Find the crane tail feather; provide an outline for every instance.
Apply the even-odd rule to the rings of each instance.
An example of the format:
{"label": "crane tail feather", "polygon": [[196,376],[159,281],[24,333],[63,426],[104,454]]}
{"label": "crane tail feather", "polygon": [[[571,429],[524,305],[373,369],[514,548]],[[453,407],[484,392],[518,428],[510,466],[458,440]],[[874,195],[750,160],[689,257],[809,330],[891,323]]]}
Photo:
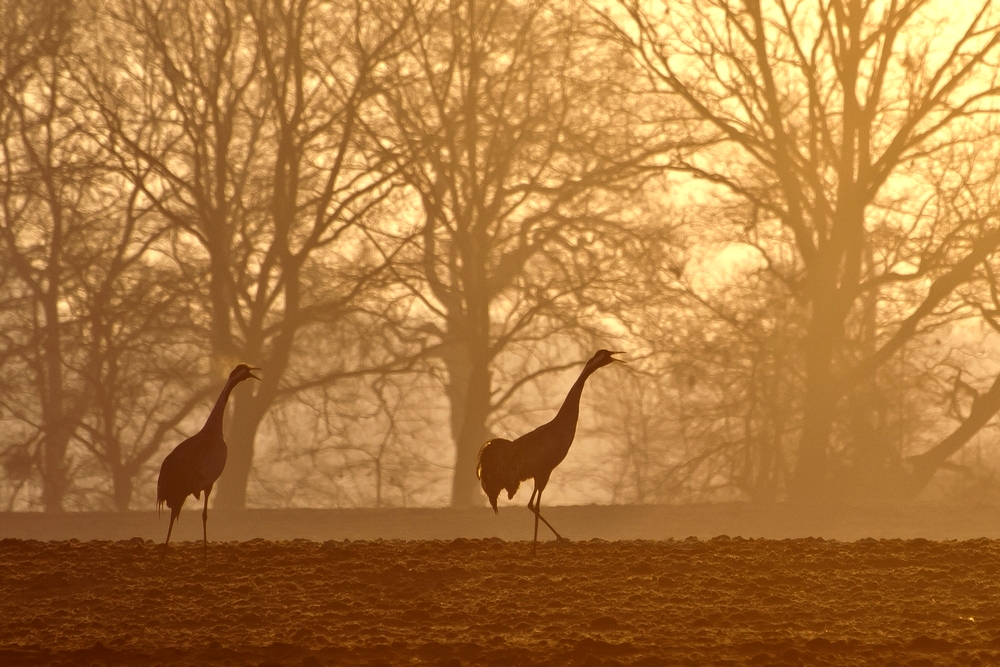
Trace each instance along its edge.
{"label": "crane tail feather", "polygon": [[519,447],[512,441],[501,438],[496,438],[486,442],[481,448],[477,457],[477,475],[494,511],[498,514],[497,500],[501,490],[507,490],[508,498],[512,498],[520,486],[523,457]]}

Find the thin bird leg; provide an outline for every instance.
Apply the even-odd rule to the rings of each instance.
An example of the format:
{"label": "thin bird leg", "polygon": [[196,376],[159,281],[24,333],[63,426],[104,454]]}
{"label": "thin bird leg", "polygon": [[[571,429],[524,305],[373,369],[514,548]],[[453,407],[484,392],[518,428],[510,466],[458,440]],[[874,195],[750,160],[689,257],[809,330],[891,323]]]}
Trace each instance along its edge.
{"label": "thin bird leg", "polygon": [[[568,539],[560,535],[554,528],[540,513],[541,491],[537,491],[537,499],[533,507],[529,499],[529,508],[536,514],[536,534],[537,532],[537,522],[539,518],[554,534],[558,541],[568,541]],[[534,492],[532,497],[534,498]]]}
{"label": "thin bird leg", "polygon": [[537,545],[538,522],[540,515],[538,511],[533,507],[532,502],[536,496],[536,494],[540,497],[540,493],[537,488],[533,490],[532,495],[529,499],[528,508],[535,514],[534,529],[534,533],[532,547],[532,556],[536,555]]}
{"label": "thin bird leg", "polygon": [[207,513],[209,496],[213,487],[211,485],[205,489],[203,513],[203,556],[207,561]]}
{"label": "thin bird leg", "polygon": [[535,515],[534,535],[532,549],[533,556],[536,552],[538,525],[539,519],[552,531],[558,541],[563,542],[568,542],[569,540],[558,533],[554,528],[540,513],[541,495],[541,491],[536,488],[529,499],[528,507]]}
{"label": "thin bird leg", "polygon": [[172,509],[168,529],[168,531],[161,558],[165,557],[168,547],[173,524],[177,515]]}
{"label": "thin bird leg", "polygon": [[538,511],[537,515],[541,520],[553,533],[558,541],[569,541],[568,538],[561,536],[547,520]]}

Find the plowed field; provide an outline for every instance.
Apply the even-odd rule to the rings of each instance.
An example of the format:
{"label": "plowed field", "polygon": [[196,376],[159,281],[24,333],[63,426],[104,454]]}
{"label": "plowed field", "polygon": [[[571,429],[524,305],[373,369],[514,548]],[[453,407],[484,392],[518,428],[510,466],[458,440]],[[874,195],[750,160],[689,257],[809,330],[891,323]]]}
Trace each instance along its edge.
{"label": "plowed field", "polygon": [[180,542],[161,560],[161,545],[139,539],[117,542],[0,540],[0,665],[36,664],[467,665],[1000,665],[1000,541],[861,540],[855,541],[736,539],[543,543],[532,558],[529,543],[495,539],[439,541],[274,542],[262,540],[211,543],[204,562],[200,543]]}

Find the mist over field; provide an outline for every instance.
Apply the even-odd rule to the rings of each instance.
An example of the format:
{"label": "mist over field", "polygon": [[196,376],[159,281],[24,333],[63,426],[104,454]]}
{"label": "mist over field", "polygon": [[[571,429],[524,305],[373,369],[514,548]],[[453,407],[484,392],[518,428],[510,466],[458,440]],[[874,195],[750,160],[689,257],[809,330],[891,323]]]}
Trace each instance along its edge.
{"label": "mist over field", "polygon": [[[486,507],[477,474],[477,455],[487,439],[517,440],[553,418],[597,349],[620,350],[625,363],[588,371],[572,448],[552,471],[545,506],[749,502],[760,507],[944,502],[955,506],[999,502],[996,413],[1000,408],[998,260],[998,7],[991,1],[958,12],[946,2],[832,3],[618,2],[585,6],[548,0],[498,2],[151,0],[89,2],[2,0],[0,92],[0,508],[7,511],[149,511],[156,505],[158,474],[168,452],[201,429],[230,371],[240,363],[263,370],[225,395],[228,460],[210,498],[213,509]],[[498,495],[501,512],[525,506],[533,479],[526,473],[518,496]]]}

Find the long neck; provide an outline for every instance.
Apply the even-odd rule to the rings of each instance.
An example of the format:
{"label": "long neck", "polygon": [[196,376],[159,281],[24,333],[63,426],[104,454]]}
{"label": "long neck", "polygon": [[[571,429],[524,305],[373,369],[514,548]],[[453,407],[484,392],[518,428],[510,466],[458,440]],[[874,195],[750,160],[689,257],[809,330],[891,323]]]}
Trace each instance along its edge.
{"label": "long neck", "polygon": [[566,421],[573,423],[575,432],[575,425],[578,419],[580,402],[584,385],[587,379],[596,369],[592,369],[588,364],[583,370],[578,378],[569,391],[559,411],[553,421],[563,422]]}
{"label": "long neck", "polygon": [[224,415],[228,400],[232,391],[238,382],[230,378],[222,390],[213,408],[202,429],[203,433],[212,431],[221,433],[223,428]]}

